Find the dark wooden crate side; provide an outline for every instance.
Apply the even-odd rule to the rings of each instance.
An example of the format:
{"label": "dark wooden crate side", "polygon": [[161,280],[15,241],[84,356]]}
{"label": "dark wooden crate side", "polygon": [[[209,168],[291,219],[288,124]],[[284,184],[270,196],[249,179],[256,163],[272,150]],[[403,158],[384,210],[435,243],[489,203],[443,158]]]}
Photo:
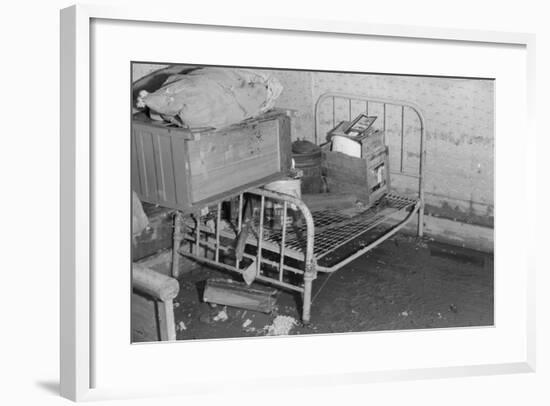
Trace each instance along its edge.
{"label": "dark wooden crate side", "polygon": [[190,207],[190,191],[186,174],[188,165],[187,140],[187,131],[167,128],[141,122],[134,122],[132,126],[132,187],[142,201],[154,204],[158,204],[165,207],[186,209]]}
{"label": "dark wooden crate side", "polygon": [[[325,148],[323,152],[323,157],[322,170],[327,182],[329,192],[334,193],[352,193],[365,200],[370,204],[374,203],[379,197],[388,191],[389,187],[389,162],[386,148],[377,151],[366,159],[353,157],[339,152],[329,151]],[[385,184],[377,190],[371,190],[373,186],[377,184],[376,174],[372,170],[382,163],[384,163],[386,171],[385,176]]]}
{"label": "dark wooden crate side", "polygon": [[328,189],[330,193],[355,193],[359,198],[368,199],[368,188],[366,175],[367,169],[367,162],[359,158],[355,158],[339,152],[329,151],[323,151],[323,161],[322,165],[323,173],[326,178]]}

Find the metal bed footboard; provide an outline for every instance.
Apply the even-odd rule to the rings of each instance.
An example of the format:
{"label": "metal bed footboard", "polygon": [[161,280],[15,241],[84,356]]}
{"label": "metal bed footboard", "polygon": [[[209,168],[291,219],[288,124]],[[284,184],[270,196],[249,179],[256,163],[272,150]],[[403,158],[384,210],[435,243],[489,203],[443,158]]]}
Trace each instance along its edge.
{"label": "metal bed footboard", "polygon": [[[213,225],[203,224],[200,213],[195,214],[195,229],[187,229],[182,212],[176,212],[174,219],[173,253],[172,272],[174,277],[178,277],[179,259],[179,254],[200,262],[241,274],[251,266],[255,266],[255,276],[256,280],[298,292],[302,295],[302,321],[307,324],[310,318],[312,282],[316,277],[317,273],[314,255],[314,227],[313,218],[309,209],[304,202],[290,195],[264,189],[257,188],[248,191],[247,194],[260,196],[260,207],[257,219],[257,227],[252,236],[248,237],[245,245],[252,246],[257,250],[255,254],[244,251],[240,261],[235,253],[235,242],[243,228],[242,212],[244,197],[244,192],[238,196],[239,206],[239,214],[235,230],[224,228],[221,217],[222,203],[217,203],[215,210],[215,220]],[[287,234],[288,210],[291,206],[300,214],[305,224],[301,227],[305,230],[304,240],[305,244],[302,259],[288,254],[285,238]],[[264,225],[267,198],[282,205],[282,242],[277,246],[268,242],[265,237],[268,231]],[[284,262],[288,258],[300,259],[300,266],[294,266]],[[278,257],[278,261],[265,257],[266,252],[276,253]],[[182,249],[181,245],[184,240],[190,242],[190,249]],[[288,273],[301,276],[298,278],[285,278]],[[269,267],[270,272],[265,272],[265,266]],[[248,263],[243,265],[244,260]]]}
{"label": "metal bed footboard", "polygon": [[[177,212],[174,219],[173,276],[177,278],[179,255],[226,270],[242,274],[254,267],[254,279],[302,294],[302,322],[309,323],[312,301],[312,284],[318,272],[332,273],[369,251],[392,236],[416,215],[420,206],[420,201],[405,198],[394,195],[393,200],[405,202],[392,213],[405,213],[404,217],[369,244],[340,259],[336,264],[329,266],[319,265],[318,261],[338,248],[357,238],[367,231],[382,224],[390,218],[382,214],[375,215],[359,216],[344,220],[336,218],[334,223],[327,225],[320,221],[316,229],[314,215],[304,202],[293,196],[265,189],[257,188],[246,192],[247,196],[259,197],[259,210],[254,219],[253,233],[246,238],[246,246],[249,250],[243,250],[241,261],[236,254],[236,243],[244,226],[242,211],[245,194],[238,195],[239,213],[235,229],[227,228],[221,216],[222,202],[209,209],[213,218],[210,223],[198,213],[194,215],[195,219],[194,227],[185,223],[183,214]],[[321,238],[327,230],[344,230],[351,225],[355,230],[354,234],[347,235],[324,250],[322,244],[315,246],[316,230]],[[264,224],[267,201],[280,205],[282,218],[280,230],[275,230]],[[289,216],[288,212],[298,214],[301,221],[299,226],[288,225],[289,218],[295,220],[298,216]],[[187,247],[180,246],[185,240]],[[288,278],[291,273],[294,277]]]}

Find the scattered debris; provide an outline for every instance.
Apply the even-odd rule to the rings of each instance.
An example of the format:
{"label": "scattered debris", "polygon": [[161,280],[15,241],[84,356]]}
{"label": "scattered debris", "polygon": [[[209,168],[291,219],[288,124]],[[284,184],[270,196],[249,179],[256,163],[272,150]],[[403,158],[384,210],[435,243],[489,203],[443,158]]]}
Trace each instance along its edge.
{"label": "scattered debris", "polygon": [[440,312],[437,313],[438,319],[442,319],[443,317]]}
{"label": "scattered debris", "polygon": [[267,335],[271,336],[288,335],[290,331],[297,323],[296,319],[291,316],[278,315],[273,321],[270,326],[265,326],[263,329],[267,331]]}
{"label": "scattered debris", "polygon": [[188,330],[187,329],[187,328],[184,322],[183,321],[179,321],[177,325],[177,330],[182,331]]}
{"label": "scattered debris", "polygon": [[454,312],[452,313],[457,313],[458,311],[457,306],[455,304],[451,304],[449,307],[450,311]]}
{"label": "scattered debris", "polygon": [[244,323],[242,325],[243,328],[247,328],[252,322],[252,320],[250,319],[246,319]]}
{"label": "scattered debris", "polygon": [[217,315],[213,317],[213,321],[223,321],[221,322],[227,321],[229,317],[228,316],[226,310],[226,308],[222,309]]}
{"label": "scattered debris", "polygon": [[425,240],[419,239],[416,244],[417,247],[424,248],[428,248],[428,244],[424,241]]}
{"label": "scattered debris", "polygon": [[206,324],[211,324],[212,322],[212,320],[209,314],[203,314],[199,317],[199,321]]}

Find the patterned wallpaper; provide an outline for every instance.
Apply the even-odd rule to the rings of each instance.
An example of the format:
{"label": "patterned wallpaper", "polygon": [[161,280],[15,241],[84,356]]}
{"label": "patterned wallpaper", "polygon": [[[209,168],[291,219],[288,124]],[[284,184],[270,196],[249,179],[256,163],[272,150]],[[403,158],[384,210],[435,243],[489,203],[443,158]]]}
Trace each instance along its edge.
{"label": "patterned wallpaper", "polygon": [[[378,98],[406,100],[415,103],[422,109],[426,122],[427,149],[425,194],[427,213],[465,222],[493,226],[494,174],[494,81],[481,80],[364,74],[265,70],[278,78],[285,89],[277,101],[277,106],[297,110],[292,123],[292,138],[314,140],[314,105],[319,96],[328,91],[358,94]],[[349,103],[337,99],[334,105],[330,99],[321,108],[320,140],[324,141],[324,135],[332,126],[333,110],[336,122],[355,116],[366,108],[363,103]],[[413,113],[405,109],[405,153],[403,157],[403,167],[406,172],[418,172],[418,133],[419,123]],[[390,166],[397,169],[401,163],[400,151],[401,109],[388,106],[386,110],[386,136],[390,151]],[[393,186],[403,193],[412,193],[416,184],[407,178],[392,177]],[[134,64],[134,80],[166,65]],[[369,114],[378,116],[375,126],[382,127],[382,105],[369,104]]]}
{"label": "patterned wallpaper", "polygon": [[[493,226],[494,178],[494,81],[480,80],[401,76],[319,73],[313,73],[313,99],[325,92],[332,91],[360,94],[380,98],[405,100],[417,104],[423,112],[426,123],[426,182],[425,187],[427,210],[433,214],[469,222]],[[418,143],[415,135],[418,122],[406,119],[405,137],[410,142],[405,144],[409,153],[404,155],[404,167],[412,172],[418,169]],[[395,168],[400,158],[399,151],[400,113],[393,111],[388,119],[388,143],[390,147],[391,167]],[[392,182],[402,189],[409,189],[411,182],[400,182],[401,178]]]}

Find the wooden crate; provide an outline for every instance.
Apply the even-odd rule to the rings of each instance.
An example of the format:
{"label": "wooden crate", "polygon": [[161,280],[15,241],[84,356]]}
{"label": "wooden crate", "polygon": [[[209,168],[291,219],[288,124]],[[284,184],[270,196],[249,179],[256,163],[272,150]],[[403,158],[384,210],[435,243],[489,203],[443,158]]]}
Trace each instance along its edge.
{"label": "wooden crate", "polygon": [[[383,131],[371,127],[359,136],[349,136],[344,131],[350,122],[342,121],[327,134],[328,143],[323,145],[323,173],[326,178],[329,191],[335,193],[353,193],[365,200],[370,204],[374,202],[381,196],[389,190],[390,182],[388,148],[385,144]],[[361,157],[357,158],[338,152],[330,151],[330,140],[335,135],[347,137],[361,144]]]}
{"label": "wooden crate", "polygon": [[370,155],[375,154],[380,151],[385,149],[384,131],[378,130],[371,127],[363,134],[359,136],[350,136],[343,132],[349,123],[350,122],[342,121],[333,129],[327,134],[327,140],[330,141],[332,137],[336,135],[345,137],[353,140],[361,144],[361,158],[368,159]]}
{"label": "wooden crate", "polygon": [[332,193],[351,193],[363,199],[370,204],[374,203],[379,197],[388,192],[390,185],[388,149],[385,147],[368,153],[365,158],[357,158],[338,152],[331,151],[325,147],[323,151],[323,159],[322,170],[327,182],[328,191]]}
{"label": "wooden crate", "polygon": [[171,127],[145,119],[141,116],[134,117],[132,124],[132,187],[142,201],[184,211],[209,204],[241,191],[279,179],[286,175],[291,166],[291,153],[290,120],[286,112],[274,111],[252,120],[220,130],[208,129],[197,129],[193,130]]}

